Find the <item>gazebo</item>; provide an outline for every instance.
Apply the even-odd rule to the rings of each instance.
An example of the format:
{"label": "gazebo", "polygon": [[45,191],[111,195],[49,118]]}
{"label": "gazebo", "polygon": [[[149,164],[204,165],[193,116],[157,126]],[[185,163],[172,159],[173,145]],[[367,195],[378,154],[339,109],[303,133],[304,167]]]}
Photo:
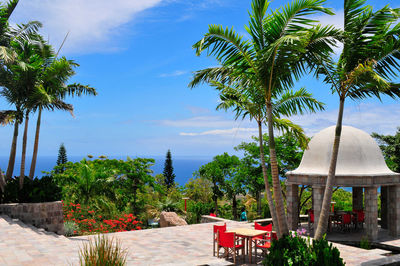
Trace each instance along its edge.
{"label": "gazebo", "polygon": [[[400,236],[400,174],[391,171],[387,166],[379,146],[368,133],[350,126],[343,126],[339,149],[334,186],[347,187],[352,187],[353,209],[364,209],[365,215],[365,228],[368,238],[373,241],[378,239],[378,188],[381,187],[381,227],[389,230],[390,236]],[[298,185],[307,185],[312,187],[312,201],[315,220],[314,227],[318,224],[329,166],[330,164],[335,132],[335,126],[331,126],[314,135],[309,143],[309,147],[304,153],[300,166],[295,170],[287,173],[287,206],[288,224],[291,230],[296,230],[298,225],[298,210],[299,202]],[[365,198],[365,206],[363,206],[363,193]]]}

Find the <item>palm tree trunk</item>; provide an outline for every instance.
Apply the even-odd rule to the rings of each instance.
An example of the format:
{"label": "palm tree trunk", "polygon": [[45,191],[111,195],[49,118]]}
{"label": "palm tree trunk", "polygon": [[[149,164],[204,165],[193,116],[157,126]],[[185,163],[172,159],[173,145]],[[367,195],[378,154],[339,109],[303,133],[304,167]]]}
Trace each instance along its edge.
{"label": "palm tree trunk", "polygon": [[13,174],[15,162],[16,152],[17,145],[18,133],[19,123],[16,121],[15,120],[13,138],[11,148],[9,160],[7,170],[5,180],[6,178],[6,182],[11,179]]}
{"label": "palm tree trunk", "polygon": [[284,204],[280,182],[279,177],[279,173],[277,160],[275,148],[275,144],[273,128],[272,107],[271,103],[267,101],[267,118],[268,126],[269,144],[270,156],[271,174],[272,178],[273,186],[274,197],[276,205],[276,210],[279,229],[281,235],[288,235],[289,233],[285,211]]}
{"label": "palm tree trunk", "polygon": [[237,204],[236,195],[233,196],[232,208],[234,220],[237,220],[238,217],[237,212]]}
{"label": "palm tree trunk", "polygon": [[30,169],[29,178],[32,180],[34,176],[35,172],[37,157],[38,152],[39,136],[40,132],[41,118],[42,109],[40,106],[39,108],[37,122],[36,129],[34,147],[33,154]]}
{"label": "palm tree trunk", "polygon": [[341,97],[338,116],[335,133],[335,137],[333,147],[328,175],[327,177],[325,190],[321,210],[318,225],[314,238],[317,240],[321,239],[325,233],[328,225],[329,215],[333,191],[333,187],[335,180],[335,176],[338,154],[341,134],[342,128],[342,123],[344,107],[344,103],[345,99]]}
{"label": "palm tree trunk", "polygon": [[257,207],[257,214],[260,218],[261,214],[261,195],[260,197],[261,193],[259,192],[256,193]]}
{"label": "palm tree trunk", "polygon": [[20,189],[24,188],[23,187],[25,174],[25,162],[27,141],[27,137],[29,118],[29,110],[27,110],[26,113],[25,118],[25,122],[23,138],[22,155],[21,160],[20,177],[19,181]]}
{"label": "palm tree trunk", "polygon": [[274,226],[278,236],[280,237],[280,229],[277,218],[276,210],[272,195],[270,188],[267,171],[265,163],[264,150],[263,143],[262,126],[262,122],[257,120],[258,124],[259,137],[260,153],[260,157],[263,175],[264,179],[265,187],[266,194],[269,207],[273,223]]}

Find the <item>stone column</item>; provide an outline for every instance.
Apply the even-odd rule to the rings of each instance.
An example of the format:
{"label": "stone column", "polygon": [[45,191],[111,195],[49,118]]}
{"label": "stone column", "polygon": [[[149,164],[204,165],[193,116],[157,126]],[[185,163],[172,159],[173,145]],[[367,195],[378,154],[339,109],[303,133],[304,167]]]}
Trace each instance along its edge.
{"label": "stone column", "polygon": [[352,187],[352,198],[353,202],[352,202],[354,211],[355,210],[363,210],[363,188],[361,187]]}
{"label": "stone column", "polygon": [[388,229],[388,204],[389,194],[388,196],[389,188],[386,186],[382,186],[381,189],[381,228],[386,229]]}
{"label": "stone column", "polygon": [[298,216],[299,200],[298,189],[298,185],[296,184],[294,185],[290,184],[286,187],[287,191],[286,195],[287,205],[287,215],[289,230],[293,230],[293,231],[297,230],[298,226]]}
{"label": "stone column", "polygon": [[388,224],[389,234],[392,236],[396,237],[400,235],[400,185],[395,185],[397,186],[389,186],[388,189],[389,190],[388,195],[388,209],[389,211],[387,212]]}
{"label": "stone column", "polygon": [[377,194],[377,187],[366,187],[365,190],[365,225],[367,237],[368,237],[370,241],[373,241],[377,240],[378,236],[378,221]]}
{"label": "stone column", "polygon": [[318,225],[320,214],[322,206],[323,197],[325,189],[324,187],[320,186],[313,186],[312,189],[313,197],[313,201],[314,219],[314,232]]}

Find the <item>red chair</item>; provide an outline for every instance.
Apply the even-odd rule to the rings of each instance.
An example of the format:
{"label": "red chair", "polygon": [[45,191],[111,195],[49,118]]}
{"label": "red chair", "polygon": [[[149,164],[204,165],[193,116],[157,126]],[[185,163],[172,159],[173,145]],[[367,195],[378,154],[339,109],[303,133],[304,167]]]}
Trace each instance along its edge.
{"label": "red chair", "polygon": [[351,226],[352,222],[352,215],[350,214],[342,214],[340,219],[339,220],[335,222],[336,226],[340,226],[343,231],[347,229]]}
{"label": "red chair", "polygon": [[[270,232],[272,231],[272,223],[265,226],[263,226],[259,224],[256,222],[255,221],[254,228],[256,230],[260,230]],[[265,237],[267,236],[257,236],[252,238],[252,241],[255,242],[258,240],[268,239]],[[270,237],[269,239],[271,239]]]}
{"label": "red chair", "polygon": [[271,239],[277,240],[277,236],[276,233],[270,232],[268,232],[265,239],[261,239],[255,242],[255,255],[256,257],[258,253],[258,249],[261,249],[261,254],[264,255],[266,254],[268,250],[271,246]]}
{"label": "red chair", "polygon": [[311,223],[314,227],[314,212],[311,208],[309,211],[308,209],[308,227],[310,231],[311,229]]}
{"label": "red chair", "polygon": [[239,250],[242,250],[242,255],[244,259],[244,243],[242,238],[241,240],[241,244],[237,244],[238,240],[235,234],[236,233],[228,233],[220,231],[218,231],[217,242],[218,242],[217,255],[218,259],[219,257],[219,251],[221,247],[224,248],[226,257],[229,258],[229,254],[232,254],[233,258],[234,264],[236,264],[236,256],[239,255]]}
{"label": "red chair", "polygon": [[213,255],[214,257],[216,253],[215,246],[216,248],[216,244],[218,240],[218,231],[220,231],[225,232],[226,230],[226,222],[225,224],[221,226],[215,225],[213,227]]}
{"label": "red chair", "polygon": [[365,219],[365,214],[363,210],[354,210],[352,211],[356,214],[353,220],[356,225],[360,224],[361,226],[361,228],[363,228],[363,224]]}

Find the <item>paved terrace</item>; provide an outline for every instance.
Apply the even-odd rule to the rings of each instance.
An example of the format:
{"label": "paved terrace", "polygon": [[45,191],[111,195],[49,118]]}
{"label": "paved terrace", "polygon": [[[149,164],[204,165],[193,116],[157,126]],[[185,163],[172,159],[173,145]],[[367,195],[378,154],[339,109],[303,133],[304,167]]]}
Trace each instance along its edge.
{"label": "paved terrace", "polygon": [[[231,265],[230,262],[212,256],[212,223],[163,228],[108,234],[109,236],[120,240],[124,248],[128,248],[128,265]],[[50,233],[25,224],[17,220],[10,219],[8,216],[0,215],[0,265],[79,265],[78,254],[79,248],[93,236],[76,237],[68,238]],[[366,250],[335,244],[339,249],[347,265],[359,265],[368,261],[387,258],[384,254],[389,252],[377,249]],[[252,224],[230,221],[226,223],[228,228],[248,227]],[[393,245],[400,245],[400,240],[390,242]]]}

